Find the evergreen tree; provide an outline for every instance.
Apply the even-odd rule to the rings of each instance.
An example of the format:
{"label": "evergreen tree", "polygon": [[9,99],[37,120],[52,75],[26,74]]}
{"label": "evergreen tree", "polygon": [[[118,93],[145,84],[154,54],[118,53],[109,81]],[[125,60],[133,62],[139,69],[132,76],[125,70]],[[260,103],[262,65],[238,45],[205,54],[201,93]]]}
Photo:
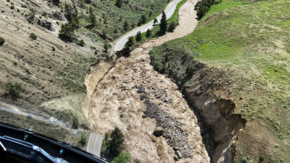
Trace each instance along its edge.
{"label": "evergreen tree", "polygon": [[89,10],[89,17],[91,21],[92,25],[96,25],[96,18],[93,12],[92,7],[90,7]]}
{"label": "evergreen tree", "polygon": [[73,20],[72,10],[72,7],[68,4],[65,4],[65,11],[66,15],[65,15],[69,23],[70,22]]}
{"label": "evergreen tree", "polygon": [[142,15],[141,20],[142,24],[145,24],[147,19],[146,19],[145,15]]}
{"label": "evergreen tree", "polygon": [[113,131],[111,135],[110,150],[110,154],[113,156],[119,156],[122,150],[122,145],[124,141],[124,136],[120,130],[120,129],[116,127]]}
{"label": "evergreen tree", "polygon": [[106,42],[104,45],[105,52],[107,53],[108,51],[109,46],[108,45]]}
{"label": "evergreen tree", "polygon": [[120,8],[121,8],[123,1],[124,0],[117,0],[116,5],[117,6]]}
{"label": "evergreen tree", "polygon": [[130,38],[129,36],[127,43],[125,45],[126,48],[129,48],[133,46],[134,44],[134,39],[132,35]]}
{"label": "evergreen tree", "polygon": [[151,35],[151,30],[149,28],[146,33],[146,37],[150,37]]}
{"label": "evergreen tree", "polygon": [[115,28],[114,33],[118,33],[117,28]]}
{"label": "evergreen tree", "polygon": [[163,36],[165,34],[167,30],[167,26],[166,15],[164,11],[162,13],[162,17],[160,23],[160,32]]}
{"label": "evergreen tree", "polygon": [[106,39],[107,38],[106,33],[106,31],[104,29],[102,33],[103,34],[103,38]]}
{"label": "evergreen tree", "polygon": [[155,26],[158,22],[159,21],[155,18],[153,22],[153,26]]}
{"label": "evergreen tree", "polygon": [[78,16],[78,11],[74,0],[72,0],[73,4],[74,11],[75,17]]}
{"label": "evergreen tree", "polygon": [[168,31],[171,32],[173,32],[176,26],[176,22],[174,21],[173,20],[170,24]]}
{"label": "evergreen tree", "polygon": [[124,30],[126,30],[127,32],[129,25],[127,21],[126,20],[124,23]]}
{"label": "evergreen tree", "polygon": [[142,40],[142,36],[140,30],[137,34],[136,39],[136,41],[141,41]]}

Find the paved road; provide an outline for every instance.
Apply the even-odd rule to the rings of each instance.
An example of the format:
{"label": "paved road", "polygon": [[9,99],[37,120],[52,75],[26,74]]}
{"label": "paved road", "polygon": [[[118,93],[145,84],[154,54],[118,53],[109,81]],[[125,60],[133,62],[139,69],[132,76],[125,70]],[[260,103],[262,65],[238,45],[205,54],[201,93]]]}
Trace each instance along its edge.
{"label": "paved road", "polygon": [[88,143],[87,146],[86,151],[95,155],[96,156],[100,157],[101,148],[102,144],[102,139],[104,138],[100,135],[99,134],[97,135],[93,133],[91,133],[89,137]]}
{"label": "paved road", "polygon": [[[127,41],[130,36],[134,36],[140,31],[142,33],[147,31],[147,29],[149,29],[153,28],[153,20],[148,23],[137,28],[136,28],[133,30],[124,35],[113,43],[112,53],[114,51],[118,51],[122,50]],[[173,14],[175,10],[177,5],[181,0],[175,0],[170,3],[169,3],[164,11],[166,13],[167,19],[171,17]],[[157,18],[158,22],[159,23],[161,19],[162,15],[161,13]]]}

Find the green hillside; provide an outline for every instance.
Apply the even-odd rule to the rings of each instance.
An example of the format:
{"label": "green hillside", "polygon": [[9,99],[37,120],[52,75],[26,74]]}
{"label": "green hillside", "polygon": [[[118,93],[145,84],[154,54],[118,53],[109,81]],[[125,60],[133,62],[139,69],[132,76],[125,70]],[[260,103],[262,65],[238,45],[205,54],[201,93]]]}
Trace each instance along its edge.
{"label": "green hillside", "polygon": [[218,67],[234,75],[228,77],[237,84],[232,88],[232,99],[236,105],[235,113],[240,113],[248,122],[244,134],[239,136],[239,142],[237,143],[235,161],[238,162],[256,162],[259,160],[262,162],[290,162],[289,148],[290,132],[290,89],[289,85],[290,73],[289,61],[290,45],[289,35],[290,29],[290,6],[288,1],[253,1],[223,0],[222,2],[212,6],[208,12],[200,21],[197,27],[193,33],[185,37],[167,42],[164,46],[156,47],[151,53],[153,61],[161,68],[164,63],[164,53],[174,55],[166,52],[164,47],[181,52],[185,56],[190,55],[196,60],[211,66]]}

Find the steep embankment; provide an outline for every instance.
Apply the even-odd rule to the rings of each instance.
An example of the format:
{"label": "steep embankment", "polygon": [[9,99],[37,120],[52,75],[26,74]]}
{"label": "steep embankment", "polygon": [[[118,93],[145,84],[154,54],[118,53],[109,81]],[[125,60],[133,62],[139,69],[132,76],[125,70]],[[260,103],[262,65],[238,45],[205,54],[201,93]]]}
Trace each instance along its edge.
{"label": "steep embankment", "polygon": [[[135,161],[148,162],[171,162],[180,159],[180,162],[210,162],[204,145],[202,139],[196,117],[178,89],[178,86],[164,76],[159,74],[153,68],[150,64],[150,59],[149,52],[155,45],[159,45],[169,40],[184,36],[195,29],[191,22],[197,23],[194,10],[195,0],[189,0],[179,9],[180,19],[180,24],[173,33],[169,33],[164,36],[146,43],[132,51],[129,57],[122,57],[116,60],[114,67],[106,74],[97,86],[93,93],[89,113],[90,128],[97,133],[104,134],[116,127],[120,128],[125,137],[125,151],[130,152]],[[165,136],[160,137],[159,132]],[[153,135],[154,130],[158,132]]]}
{"label": "steep embankment", "polygon": [[241,114],[235,114],[234,110],[236,106],[230,98],[232,95],[231,89],[236,83],[228,78],[231,75],[219,68],[210,67],[193,59],[193,57],[182,52],[168,48],[166,43],[165,44],[155,48],[151,53],[152,64],[157,71],[166,74],[176,82],[183,91],[182,91],[188,101],[191,105],[195,113],[198,117],[201,129],[201,133],[208,153],[211,158],[212,162],[233,162],[234,152],[234,142],[237,140],[239,131],[245,127],[246,120],[241,118]]}
{"label": "steep embankment", "polygon": [[[156,69],[166,73],[173,78],[184,88],[183,91],[191,103],[193,101],[197,109],[204,117],[206,122],[210,124],[215,120],[219,123],[207,127],[215,128],[219,131],[227,131],[225,132],[216,132],[212,136],[217,144],[223,144],[227,146],[229,138],[233,137],[231,131],[233,131],[232,127],[237,126],[244,127],[239,122],[240,117],[234,114],[241,114],[243,119],[247,120],[245,128],[238,133],[238,139],[232,142],[232,158],[234,162],[289,162],[289,108],[289,89],[288,85],[289,73],[289,19],[289,11],[288,2],[282,1],[270,2],[260,1],[256,3],[249,3],[246,1],[235,2],[226,0],[218,4],[212,6],[208,13],[199,23],[195,31],[191,34],[185,37],[171,41],[155,49],[151,53],[151,58]],[[218,124],[228,124],[228,128],[220,126],[227,130],[222,130],[218,128]],[[219,111],[224,119],[215,119]],[[213,153],[213,160],[217,160],[216,153]],[[221,112],[220,108],[225,108],[227,112]],[[214,119],[208,119],[205,117],[211,117]],[[187,68],[187,64],[192,66]],[[219,105],[223,107],[215,107]],[[226,119],[228,123],[224,123]],[[233,133],[237,133],[235,129]]]}

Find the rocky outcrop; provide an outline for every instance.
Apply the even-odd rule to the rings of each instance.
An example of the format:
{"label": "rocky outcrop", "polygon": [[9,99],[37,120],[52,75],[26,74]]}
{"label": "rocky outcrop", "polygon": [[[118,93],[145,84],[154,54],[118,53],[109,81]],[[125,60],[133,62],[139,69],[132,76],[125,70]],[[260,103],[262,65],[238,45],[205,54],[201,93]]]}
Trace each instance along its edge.
{"label": "rocky outcrop", "polygon": [[53,19],[63,21],[67,21],[67,20],[62,12],[57,11],[55,12],[50,13],[52,14],[48,14],[48,18],[49,17]]}
{"label": "rocky outcrop", "polygon": [[[213,162],[224,163],[232,163],[233,159],[233,151],[232,149],[234,145],[233,142],[237,139],[239,131],[245,127],[246,120],[242,118],[240,114],[235,114],[234,111],[235,105],[230,99],[230,87],[224,88],[225,85],[230,86],[232,82],[224,78],[224,72],[214,68],[208,68],[206,67],[196,72],[193,76],[195,82],[192,83],[186,87],[183,92],[187,99],[193,106],[195,110],[199,115],[202,122],[204,126],[201,129],[201,133],[204,139],[205,144]],[[213,145],[212,139],[215,143]]]}
{"label": "rocky outcrop", "polygon": [[143,113],[148,117],[153,118],[156,120],[157,126],[153,134],[157,137],[162,136],[168,140],[168,145],[170,145],[173,149],[177,150],[175,152],[178,158],[180,159],[184,157],[185,158],[192,158],[191,151],[192,151],[192,147],[190,147],[186,139],[186,138],[188,134],[187,131],[181,127],[185,125],[179,122],[175,118],[159,108],[156,104],[149,102],[149,100],[145,100],[145,103],[147,103],[146,111]]}
{"label": "rocky outcrop", "polygon": [[46,20],[42,20],[41,22],[41,26],[51,31],[55,31],[55,30],[52,23],[50,21]]}

